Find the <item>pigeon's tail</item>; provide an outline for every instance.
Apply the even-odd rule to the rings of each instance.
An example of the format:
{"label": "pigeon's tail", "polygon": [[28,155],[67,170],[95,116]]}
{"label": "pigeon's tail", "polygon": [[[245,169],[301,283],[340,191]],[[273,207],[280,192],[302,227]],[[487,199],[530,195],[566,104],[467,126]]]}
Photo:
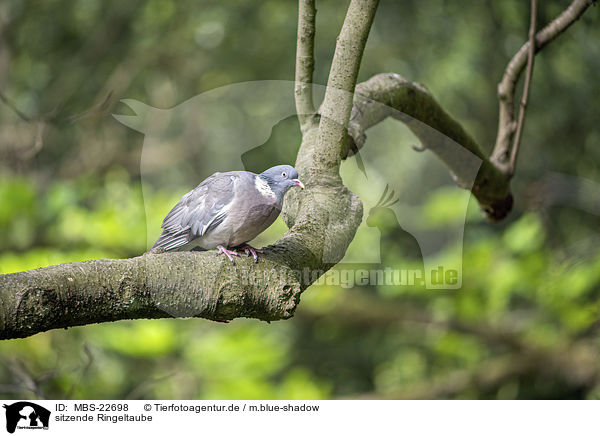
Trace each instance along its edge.
{"label": "pigeon's tail", "polygon": [[176,233],[176,234],[171,233],[164,229],[160,236],[149,251],[153,251],[159,249],[162,251],[170,251],[175,250],[187,244],[191,240],[189,232]]}
{"label": "pigeon's tail", "polygon": [[155,242],[151,248],[150,251],[154,250],[158,248],[162,248],[166,241],[168,237],[168,235],[164,230],[161,235],[159,237]]}
{"label": "pigeon's tail", "polygon": [[173,235],[164,230],[162,233],[153,245],[151,250],[160,249],[167,251],[171,250],[180,246],[173,244]]}

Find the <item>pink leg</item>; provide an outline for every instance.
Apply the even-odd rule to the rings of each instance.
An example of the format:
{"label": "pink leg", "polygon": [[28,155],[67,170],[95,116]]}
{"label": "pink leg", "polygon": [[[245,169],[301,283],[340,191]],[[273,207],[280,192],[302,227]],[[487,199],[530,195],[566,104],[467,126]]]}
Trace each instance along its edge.
{"label": "pink leg", "polygon": [[260,249],[257,249],[247,244],[242,245],[237,248],[243,249],[246,255],[250,256],[251,253],[254,259],[256,263],[257,261],[258,263],[258,253],[264,254],[264,251]]}
{"label": "pink leg", "polygon": [[222,246],[223,245],[219,245],[216,247],[218,250],[217,255],[224,253],[229,259],[233,264],[234,262],[234,260],[232,256],[240,256],[238,255],[240,254],[233,250],[229,250]]}

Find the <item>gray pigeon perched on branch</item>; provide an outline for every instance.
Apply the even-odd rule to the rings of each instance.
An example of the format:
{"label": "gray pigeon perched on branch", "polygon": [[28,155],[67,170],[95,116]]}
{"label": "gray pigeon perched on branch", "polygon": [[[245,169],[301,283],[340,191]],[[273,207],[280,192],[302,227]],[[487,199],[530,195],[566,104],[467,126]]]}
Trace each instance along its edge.
{"label": "gray pigeon perched on branch", "polygon": [[247,171],[234,171],[222,173],[215,173],[200,183],[195,189],[184,195],[163,220],[162,226],[163,232],[151,249],[161,248],[166,251],[182,251],[197,248],[205,250],[217,248],[219,254],[223,253],[233,262],[233,256],[239,256],[237,249],[244,250],[246,256],[252,254],[256,262],[261,251],[246,244],[271,225],[280,214],[284,196],[288,189],[295,186],[305,189],[298,177],[298,172],[290,165],[280,165],[270,168],[258,175]]}

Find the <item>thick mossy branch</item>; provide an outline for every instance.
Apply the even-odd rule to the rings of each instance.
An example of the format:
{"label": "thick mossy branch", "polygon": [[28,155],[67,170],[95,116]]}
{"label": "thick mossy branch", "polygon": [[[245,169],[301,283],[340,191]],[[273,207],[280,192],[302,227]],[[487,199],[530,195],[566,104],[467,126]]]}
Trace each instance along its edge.
{"label": "thick mossy branch", "polygon": [[[301,291],[299,279],[279,257],[266,254],[260,264],[254,265],[249,259],[242,259],[234,266],[225,258],[215,256],[215,252],[187,252],[180,253],[149,254],[131,259],[107,259],[67,264],[1,276],[0,311],[0,339],[23,337],[50,329],[125,319],[194,316],[220,321],[225,321],[241,316],[270,320],[291,317]],[[288,280],[284,282],[263,280],[273,268]]]}
{"label": "thick mossy branch", "polygon": [[509,185],[509,178],[494,165],[489,160],[475,141],[454,118],[447,113],[423,85],[409,81],[396,74],[378,74],[367,81],[357,85],[354,100],[354,105],[348,131],[358,148],[362,147],[365,141],[365,131],[388,117],[394,118],[406,124],[419,139],[424,147],[435,153],[447,166],[460,186],[472,191],[486,215],[493,220],[503,219],[512,208],[512,198]]}
{"label": "thick mossy branch", "polygon": [[[214,252],[204,253],[186,253],[150,254],[131,259],[119,260],[107,259],[54,266],[42,269],[7,275],[0,278],[2,319],[0,333],[2,339],[20,337],[51,329],[124,319],[194,316],[220,321],[225,321],[242,316],[270,320],[291,317],[301,290],[298,277],[280,260],[269,255],[257,266],[248,261],[240,261],[234,266],[222,258],[216,258]],[[261,276],[269,276],[271,268],[286,278],[285,282],[264,280]]]}

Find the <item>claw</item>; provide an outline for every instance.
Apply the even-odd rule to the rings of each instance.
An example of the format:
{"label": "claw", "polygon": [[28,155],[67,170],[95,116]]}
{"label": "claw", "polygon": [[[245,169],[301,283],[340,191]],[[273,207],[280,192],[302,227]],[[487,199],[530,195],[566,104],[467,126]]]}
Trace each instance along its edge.
{"label": "claw", "polygon": [[231,256],[239,256],[239,252],[238,254],[235,250],[229,250],[221,245],[219,245],[216,247],[219,251],[215,254],[218,255],[222,253],[226,255],[232,263],[235,263],[233,257]]}
{"label": "claw", "polygon": [[246,255],[247,256],[253,255],[254,260],[256,264],[258,261],[258,256],[257,252],[258,253],[264,254],[264,250],[260,249],[257,249],[247,244],[244,244],[237,248],[243,249]]}

